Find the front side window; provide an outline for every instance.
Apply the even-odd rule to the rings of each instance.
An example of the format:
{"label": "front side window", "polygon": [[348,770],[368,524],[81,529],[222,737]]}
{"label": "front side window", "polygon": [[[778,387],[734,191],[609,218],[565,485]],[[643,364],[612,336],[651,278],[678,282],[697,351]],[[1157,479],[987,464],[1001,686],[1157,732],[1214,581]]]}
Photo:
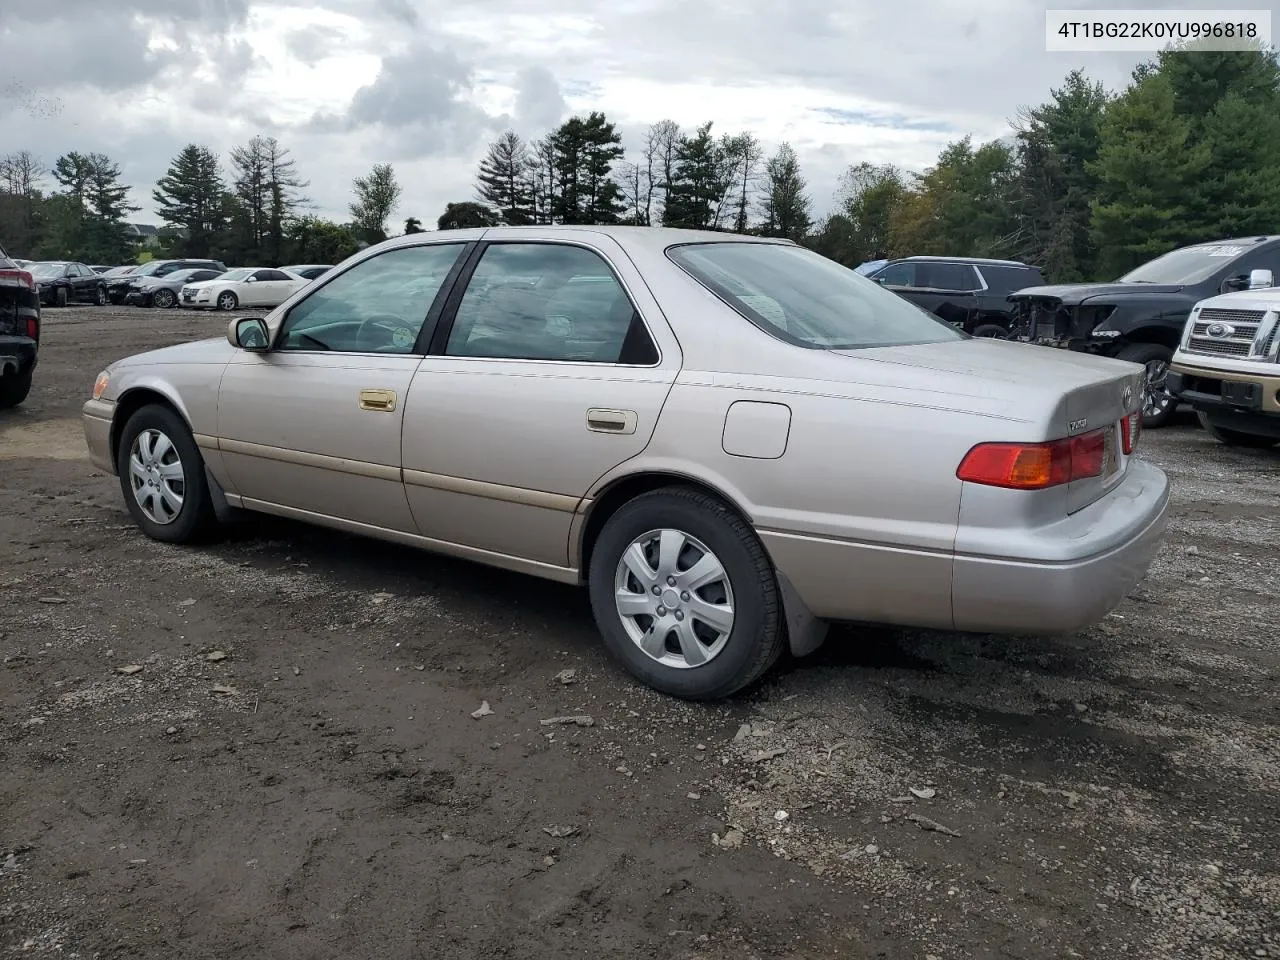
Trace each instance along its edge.
{"label": "front side window", "polygon": [[873,275],[875,280],[888,285],[910,287],[916,286],[916,263],[895,263],[887,266]]}
{"label": "front side window", "polygon": [[432,304],[465,246],[462,242],[405,247],[390,250],[360,262],[310,294],[287,313],[276,347],[284,350],[411,354]]}
{"label": "front side window", "polygon": [[651,365],[658,362],[658,352],[621,283],[603,258],[584,247],[549,243],[497,243],[485,249],[457,309],[445,350],[447,356],[463,357],[593,363]]}
{"label": "front side window", "polygon": [[966,334],[856,272],[814,252],[791,244],[739,242],[710,242],[678,245],[668,249],[669,259],[753,324],[784,342],[811,349],[853,349],[963,340]]}

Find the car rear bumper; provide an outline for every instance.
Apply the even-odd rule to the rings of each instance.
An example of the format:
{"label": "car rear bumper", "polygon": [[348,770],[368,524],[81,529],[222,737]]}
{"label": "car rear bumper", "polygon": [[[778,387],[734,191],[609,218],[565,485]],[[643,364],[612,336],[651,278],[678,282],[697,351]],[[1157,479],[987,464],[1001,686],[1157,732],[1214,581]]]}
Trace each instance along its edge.
{"label": "car rear bumper", "polygon": [[778,571],[785,576],[810,612],[818,618],[977,632],[1043,635],[1071,633],[1100,621],[1143,579],[1160,544],[1168,522],[1169,484],[1162,470],[1134,459],[1123,482],[1099,500],[1042,530],[1016,530],[1016,539],[988,540],[992,547],[979,554],[977,544],[991,532],[958,530],[957,544],[971,543],[971,552],[924,551],[881,544],[857,543],[762,529],[760,535]]}
{"label": "car rear bumper", "polygon": [[38,356],[38,342],[26,336],[0,335],[0,376],[12,373],[21,373],[36,366]]}
{"label": "car rear bumper", "polygon": [[111,449],[111,430],[115,407],[114,401],[88,400],[82,409],[84,432],[90,460],[96,467],[114,475],[116,470]]}
{"label": "car rear bumper", "polygon": [[1125,479],[1111,492],[1042,535],[1038,550],[1044,559],[1023,556],[1013,557],[958,555],[954,558],[952,586],[954,627],[962,631],[1051,635],[1075,632],[1100,621],[1144,578],[1167,529],[1170,498],[1168,479],[1161,470],[1142,461],[1132,461]]}

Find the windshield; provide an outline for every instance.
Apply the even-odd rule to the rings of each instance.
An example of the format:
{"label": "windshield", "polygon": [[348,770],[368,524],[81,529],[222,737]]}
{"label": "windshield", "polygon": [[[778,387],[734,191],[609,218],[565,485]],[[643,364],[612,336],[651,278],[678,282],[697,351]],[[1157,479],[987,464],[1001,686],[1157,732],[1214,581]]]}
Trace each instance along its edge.
{"label": "windshield", "polygon": [[129,275],[139,268],[135,266],[120,266],[108,270],[103,276],[114,277]]}
{"label": "windshield", "polygon": [[1246,246],[1231,244],[1204,244],[1173,251],[1148,262],[1119,278],[1119,283],[1146,283],[1179,285],[1195,284],[1207,279],[1246,251]]}
{"label": "windshield", "polygon": [[35,277],[52,277],[61,276],[67,265],[65,262],[40,262],[29,265],[28,269]]}
{"label": "windshield", "polygon": [[197,274],[207,272],[199,268],[189,268],[176,271],[163,278],[165,282],[177,282],[181,283],[193,278]]}
{"label": "windshield", "polygon": [[792,245],[737,242],[710,242],[675,246],[668,251],[669,258],[756,326],[787,343],[814,349],[852,349],[963,340],[965,335],[936,317],[868,279],[812,251]]}
{"label": "windshield", "polygon": [[255,269],[245,269],[234,269],[220,275],[219,280],[230,281],[242,281],[255,272]]}
{"label": "windshield", "polygon": [[154,274],[166,264],[166,261],[151,261],[138,267],[135,272],[134,276],[150,276]]}

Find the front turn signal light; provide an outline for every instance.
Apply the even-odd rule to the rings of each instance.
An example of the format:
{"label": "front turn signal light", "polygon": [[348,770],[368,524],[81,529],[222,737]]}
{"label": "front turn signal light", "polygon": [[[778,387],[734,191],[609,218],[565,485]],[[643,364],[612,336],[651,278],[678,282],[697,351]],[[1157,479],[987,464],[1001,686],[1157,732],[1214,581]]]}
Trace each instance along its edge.
{"label": "front turn signal light", "polygon": [[110,378],[108,373],[105,371],[99,374],[96,379],[93,387],[92,398],[95,400],[99,400],[108,387]]}

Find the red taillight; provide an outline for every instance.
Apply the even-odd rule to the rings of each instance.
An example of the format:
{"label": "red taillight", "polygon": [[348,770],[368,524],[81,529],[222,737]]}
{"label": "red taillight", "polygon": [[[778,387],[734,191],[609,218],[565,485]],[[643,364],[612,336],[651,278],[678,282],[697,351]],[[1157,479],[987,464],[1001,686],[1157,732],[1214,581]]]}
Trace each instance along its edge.
{"label": "red taillight", "polygon": [[1106,454],[1106,429],[1079,436],[1045,443],[991,443],[979,444],[970,450],[957,470],[958,478],[967,482],[1012,489],[1037,490],[1098,476],[1104,472]]}
{"label": "red taillight", "polygon": [[1127,415],[1121,422],[1122,448],[1125,455],[1131,455],[1136,447],[1141,434],[1141,411],[1136,411]]}
{"label": "red taillight", "polygon": [[26,336],[34,341],[39,339],[39,324],[37,319],[33,317],[28,317],[26,323]]}
{"label": "red taillight", "polygon": [[21,270],[0,270],[0,279],[16,279],[33,291],[37,290],[34,276],[30,272]]}

